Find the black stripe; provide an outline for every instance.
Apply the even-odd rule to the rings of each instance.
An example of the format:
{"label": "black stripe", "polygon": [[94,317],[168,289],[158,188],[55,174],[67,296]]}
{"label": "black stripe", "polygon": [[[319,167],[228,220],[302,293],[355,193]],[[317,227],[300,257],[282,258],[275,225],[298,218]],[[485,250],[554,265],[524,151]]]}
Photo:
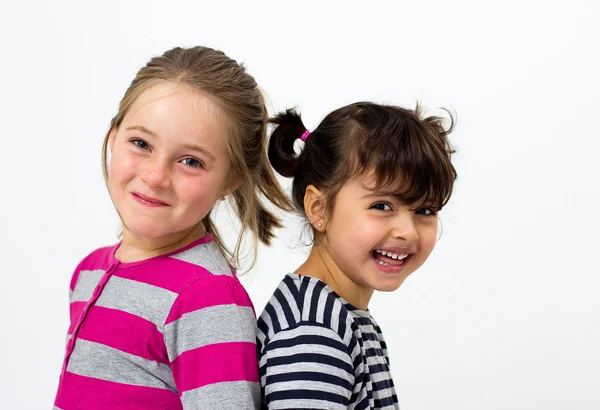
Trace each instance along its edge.
{"label": "black stripe", "polygon": [[275,357],[268,359],[267,365],[272,366],[287,365],[295,363],[309,363],[309,362],[329,365],[345,371],[350,374],[353,374],[353,368],[345,362],[336,358],[330,356],[312,353],[299,353],[291,356]]}
{"label": "black stripe", "polygon": [[333,403],[348,404],[348,398],[333,393],[311,390],[299,389],[297,390],[291,390],[274,392],[266,395],[265,399],[267,403],[278,400],[294,399],[299,400],[311,400],[309,399],[329,401]]}
{"label": "black stripe", "polygon": [[387,389],[393,387],[393,384],[391,383],[391,379],[385,379],[387,380],[382,380],[378,382],[374,383],[372,383],[373,389],[375,391],[377,391]]}
{"label": "black stripe", "polygon": [[393,404],[397,403],[397,398],[396,400],[394,396],[390,396],[383,399],[376,399],[374,400],[374,404],[376,408],[380,408],[388,406],[392,406]]}
{"label": "black stripe", "polygon": [[313,292],[311,298],[310,310],[309,317],[309,321],[316,322],[317,312],[318,306],[318,302],[323,286],[318,283],[314,286]]}
{"label": "black stripe", "polygon": [[346,328],[348,316],[348,311],[345,309],[340,309],[339,320],[339,324],[338,333],[342,339],[343,341],[345,338],[346,332]]}
{"label": "black stripe", "polygon": [[[265,312],[267,312],[271,320],[273,327],[273,329],[274,333],[278,333],[281,329],[281,327],[278,320],[276,312],[273,306],[269,303],[265,308]],[[264,333],[267,334],[269,333]]]}
{"label": "black stripe", "polygon": [[300,381],[307,381],[322,382],[342,387],[350,391],[351,391],[353,387],[348,380],[333,375],[322,373],[307,371],[284,373],[268,376],[266,380],[267,384],[279,382]]}
{"label": "black stripe", "polygon": [[348,354],[346,346],[339,341],[322,335],[303,334],[292,338],[273,341],[268,345],[268,350],[271,351],[275,349],[304,345],[321,345],[331,347],[344,353],[344,354]]}
{"label": "black stripe", "polygon": [[[310,282],[310,278],[308,277],[303,276],[301,282],[299,291],[299,295],[298,299],[300,305],[301,302],[303,304],[308,286]],[[303,306],[299,306],[300,309]]]}
{"label": "black stripe", "polygon": [[299,293],[295,282],[294,279],[289,276],[286,276],[283,281],[283,282],[289,290],[295,300],[298,301],[299,299]]}
{"label": "black stripe", "polygon": [[282,309],[287,322],[289,327],[295,325],[296,320],[292,311],[283,293],[280,289],[277,289],[274,294],[274,298],[275,297],[279,303]]}
{"label": "black stripe", "polygon": [[329,294],[328,296],[325,304],[324,315],[323,323],[326,327],[331,328],[331,320],[333,307],[334,303],[336,300],[333,295]]}
{"label": "black stripe", "polygon": [[388,366],[383,364],[372,364],[374,365],[369,365],[369,371],[372,375],[373,374],[384,372],[388,372],[389,370]]}

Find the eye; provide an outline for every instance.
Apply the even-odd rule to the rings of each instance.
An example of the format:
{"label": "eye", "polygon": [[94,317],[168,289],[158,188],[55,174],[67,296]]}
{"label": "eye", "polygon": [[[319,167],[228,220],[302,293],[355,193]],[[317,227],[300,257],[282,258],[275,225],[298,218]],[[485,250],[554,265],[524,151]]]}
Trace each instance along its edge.
{"label": "eye", "polygon": [[198,160],[194,158],[186,158],[182,160],[182,163],[190,167],[197,168],[203,168],[204,166],[204,164]]}
{"label": "eye", "polygon": [[382,211],[390,211],[391,209],[390,205],[386,203],[382,202],[378,202],[380,203],[376,203],[371,206],[371,209],[374,209]]}
{"label": "eye", "polygon": [[420,208],[415,211],[416,214],[427,216],[434,216],[438,213],[436,211],[430,208]]}
{"label": "eye", "polygon": [[150,149],[150,146],[145,141],[138,139],[133,139],[135,140],[131,140],[131,143],[137,147],[141,149],[146,150]]}

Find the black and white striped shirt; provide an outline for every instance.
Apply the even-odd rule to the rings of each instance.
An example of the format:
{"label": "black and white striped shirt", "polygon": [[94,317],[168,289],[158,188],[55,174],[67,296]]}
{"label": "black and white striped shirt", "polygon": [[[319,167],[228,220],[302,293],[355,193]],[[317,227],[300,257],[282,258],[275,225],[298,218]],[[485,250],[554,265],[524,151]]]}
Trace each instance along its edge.
{"label": "black and white striped shirt", "polygon": [[258,343],[260,374],[263,391],[263,409],[398,409],[398,402],[390,371],[386,346],[380,329],[368,311],[357,309],[345,301],[323,282],[315,278],[289,273],[278,287],[258,321]]}

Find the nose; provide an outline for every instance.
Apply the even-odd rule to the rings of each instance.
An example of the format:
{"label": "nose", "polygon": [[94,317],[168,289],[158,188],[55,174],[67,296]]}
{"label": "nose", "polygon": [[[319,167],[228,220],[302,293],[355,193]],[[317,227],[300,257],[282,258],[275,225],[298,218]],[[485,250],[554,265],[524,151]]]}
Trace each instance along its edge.
{"label": "nose", "polygon": [[400,239],[410,243],[416,242],[419,238],[419,235],[415,221],[415,217],[414,212],[408,210],[400,213],[394,218],[394,223],[392,231],[392,236],[396,239]]}
{"label": "nose", "polygon": [[143,170],[140,176],[143,181],[150,187],[163,188],[169,188],[171,180],[170,179],[169,169],[168,165],[164,164],[157,160],[153,160],[148,163],[147,167]]}

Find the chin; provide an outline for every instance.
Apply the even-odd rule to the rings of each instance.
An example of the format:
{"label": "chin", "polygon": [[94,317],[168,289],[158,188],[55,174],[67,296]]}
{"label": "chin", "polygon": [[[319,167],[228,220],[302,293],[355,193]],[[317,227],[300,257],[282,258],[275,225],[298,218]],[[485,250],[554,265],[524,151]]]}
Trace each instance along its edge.
{"label": "chin", "polygon": [[375,290],[382,292],[391,292],[395,291],[402,285],[403,281],[403,279],[401,282],[389,283],[382,284],[379,286],[375,287]]}
{"label": "chin", "polygon": [[373,288],[378,291],[385,292],[392,292],[397,290],[404,282],[407,277],[403,275],[395,278],[378,278]]}
{"label": "chin", "polygon": [[159,226],[156,226],[156,224],[134,224],[126,224],[127,230],[134,235],[138,237],[149,239],[157,239],[166,236],[171,232],[167,232]]}

